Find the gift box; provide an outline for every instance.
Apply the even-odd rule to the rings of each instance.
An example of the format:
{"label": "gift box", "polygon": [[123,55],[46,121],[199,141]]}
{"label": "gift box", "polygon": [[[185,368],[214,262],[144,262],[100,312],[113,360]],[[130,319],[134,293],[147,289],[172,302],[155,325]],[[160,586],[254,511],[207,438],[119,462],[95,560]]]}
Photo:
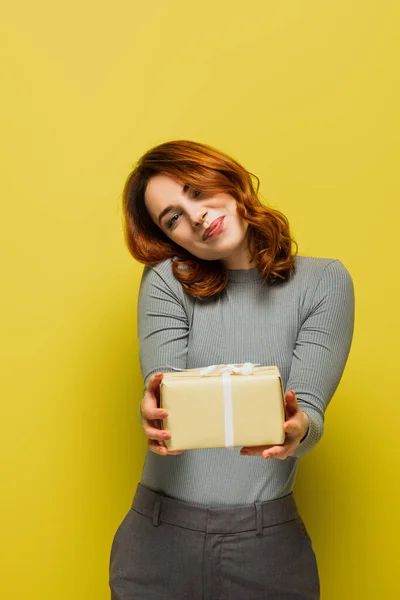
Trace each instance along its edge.
{"label": "gift box", "polygon": [[171,432],[171,439],[164,442],[170,451],[207,448],[280,444],[284,443],[285,435],[282,427],[285,419],[284,404],[284,392],[279,369],[275,366],[255,366],[251,362],[238,365],[213,365],[209,367],[164,373],[160,386],[160,406],[166,409],[168,416],[163,422],[163,428]]}

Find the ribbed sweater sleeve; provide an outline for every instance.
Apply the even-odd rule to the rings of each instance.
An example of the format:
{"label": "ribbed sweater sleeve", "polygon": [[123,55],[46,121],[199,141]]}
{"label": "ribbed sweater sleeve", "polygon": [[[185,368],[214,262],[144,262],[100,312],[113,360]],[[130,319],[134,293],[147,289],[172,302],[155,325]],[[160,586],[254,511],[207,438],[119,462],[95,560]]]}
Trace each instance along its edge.
{"label": "ribbed sweater sleeve", "polygon": [[[151,375],[159,371],[166,372],[174,370],[170,367],[172,361],[174,367],[185,369],[186,365],[189,328],[188,316],[181,298],[173,288],[155,269],[146,266],[143,271],[138,300],[138,334],[140,342],[140,365],[145,387]],[[180,284],[176,280],[175,287]]]}
{"label": "ribbed sweater sleeve", "polygon": [[301,457],[313,448],[322,436],[324,425],[324,413],[340,381],[349,354],[354,328],[354,289],[351,277],[344,265],[338,259],[327,264],[317,285],[311,301],[307,306],[295,345],[289,379],[286,386],[286,391],[291,390],[295,391],[300,407],[309,417],[309,426],[307,434],[294,453],[295,457]]}

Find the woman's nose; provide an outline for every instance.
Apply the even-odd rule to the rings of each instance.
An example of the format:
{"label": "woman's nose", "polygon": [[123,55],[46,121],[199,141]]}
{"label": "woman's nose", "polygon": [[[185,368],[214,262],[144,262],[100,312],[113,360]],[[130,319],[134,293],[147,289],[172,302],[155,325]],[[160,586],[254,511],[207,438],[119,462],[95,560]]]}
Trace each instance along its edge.
{"label": "woman's nose", "polygon": [[204,222],[204,218],[205,219],[207,215],[207,211],[203,209],[199,208],[196,208],[196,210],[193,210],[190,215],[190,218],[193,225],[196,226]]}

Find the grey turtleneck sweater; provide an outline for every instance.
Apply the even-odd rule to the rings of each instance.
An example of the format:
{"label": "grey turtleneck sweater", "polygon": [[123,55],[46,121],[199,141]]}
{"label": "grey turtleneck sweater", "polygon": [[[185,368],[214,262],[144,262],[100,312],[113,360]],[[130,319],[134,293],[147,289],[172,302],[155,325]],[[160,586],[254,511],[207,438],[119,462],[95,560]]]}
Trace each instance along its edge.
{"label": "grey turtleneck sweater", "polygon": [[[189,450],[180,455],[163,457],[147,451],[141,481],[143,485],[182,501],[214,507],[235,506],[278,498],[292,492],[299,458],[313,448],[322,436],[325,411],[340,381],[350,348],[354,324],[354,294],[351,276],[340,260],[297,256],[295,273],[283,283],[267,284],[256,267],[249,270],[228,270],[228,284],[221,294],[208,299],[195,298],[184,293],[182,286],[173,275],[170,258],[153,267],[144,267],[138,302],[138,327],[140,346],[140,363],[145,386],[153,373],[171,371],[175,368],[197,368],[213,364],[250,362],[279,367],[285,391],[294,390],[302,410],[308,414],[310,421],[308,432],[292,457],[282,460],[239,455],[240,448]],[[188,415],[189,426],[195,427],[195,416]]]}

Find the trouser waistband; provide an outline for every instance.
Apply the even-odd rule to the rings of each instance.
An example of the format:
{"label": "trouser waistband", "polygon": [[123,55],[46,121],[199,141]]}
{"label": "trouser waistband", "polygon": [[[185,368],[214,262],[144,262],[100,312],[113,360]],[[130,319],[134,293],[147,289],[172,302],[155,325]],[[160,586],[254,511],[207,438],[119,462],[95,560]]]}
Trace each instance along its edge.
{"label": "trouser waistband", "polygon": [[254,530],[257,534],[261,534],[264,527],[268,527],[290,521],[298,517],[298,510],[292,493],[284,497],[273,500],[236,507],[208,508],[187,503],[176,500],[138,484],[132,504],[132,509],[152,519],[153,525],[158,526],[160,522],[208,533],[218,533],[222,534],[237,533]]}

